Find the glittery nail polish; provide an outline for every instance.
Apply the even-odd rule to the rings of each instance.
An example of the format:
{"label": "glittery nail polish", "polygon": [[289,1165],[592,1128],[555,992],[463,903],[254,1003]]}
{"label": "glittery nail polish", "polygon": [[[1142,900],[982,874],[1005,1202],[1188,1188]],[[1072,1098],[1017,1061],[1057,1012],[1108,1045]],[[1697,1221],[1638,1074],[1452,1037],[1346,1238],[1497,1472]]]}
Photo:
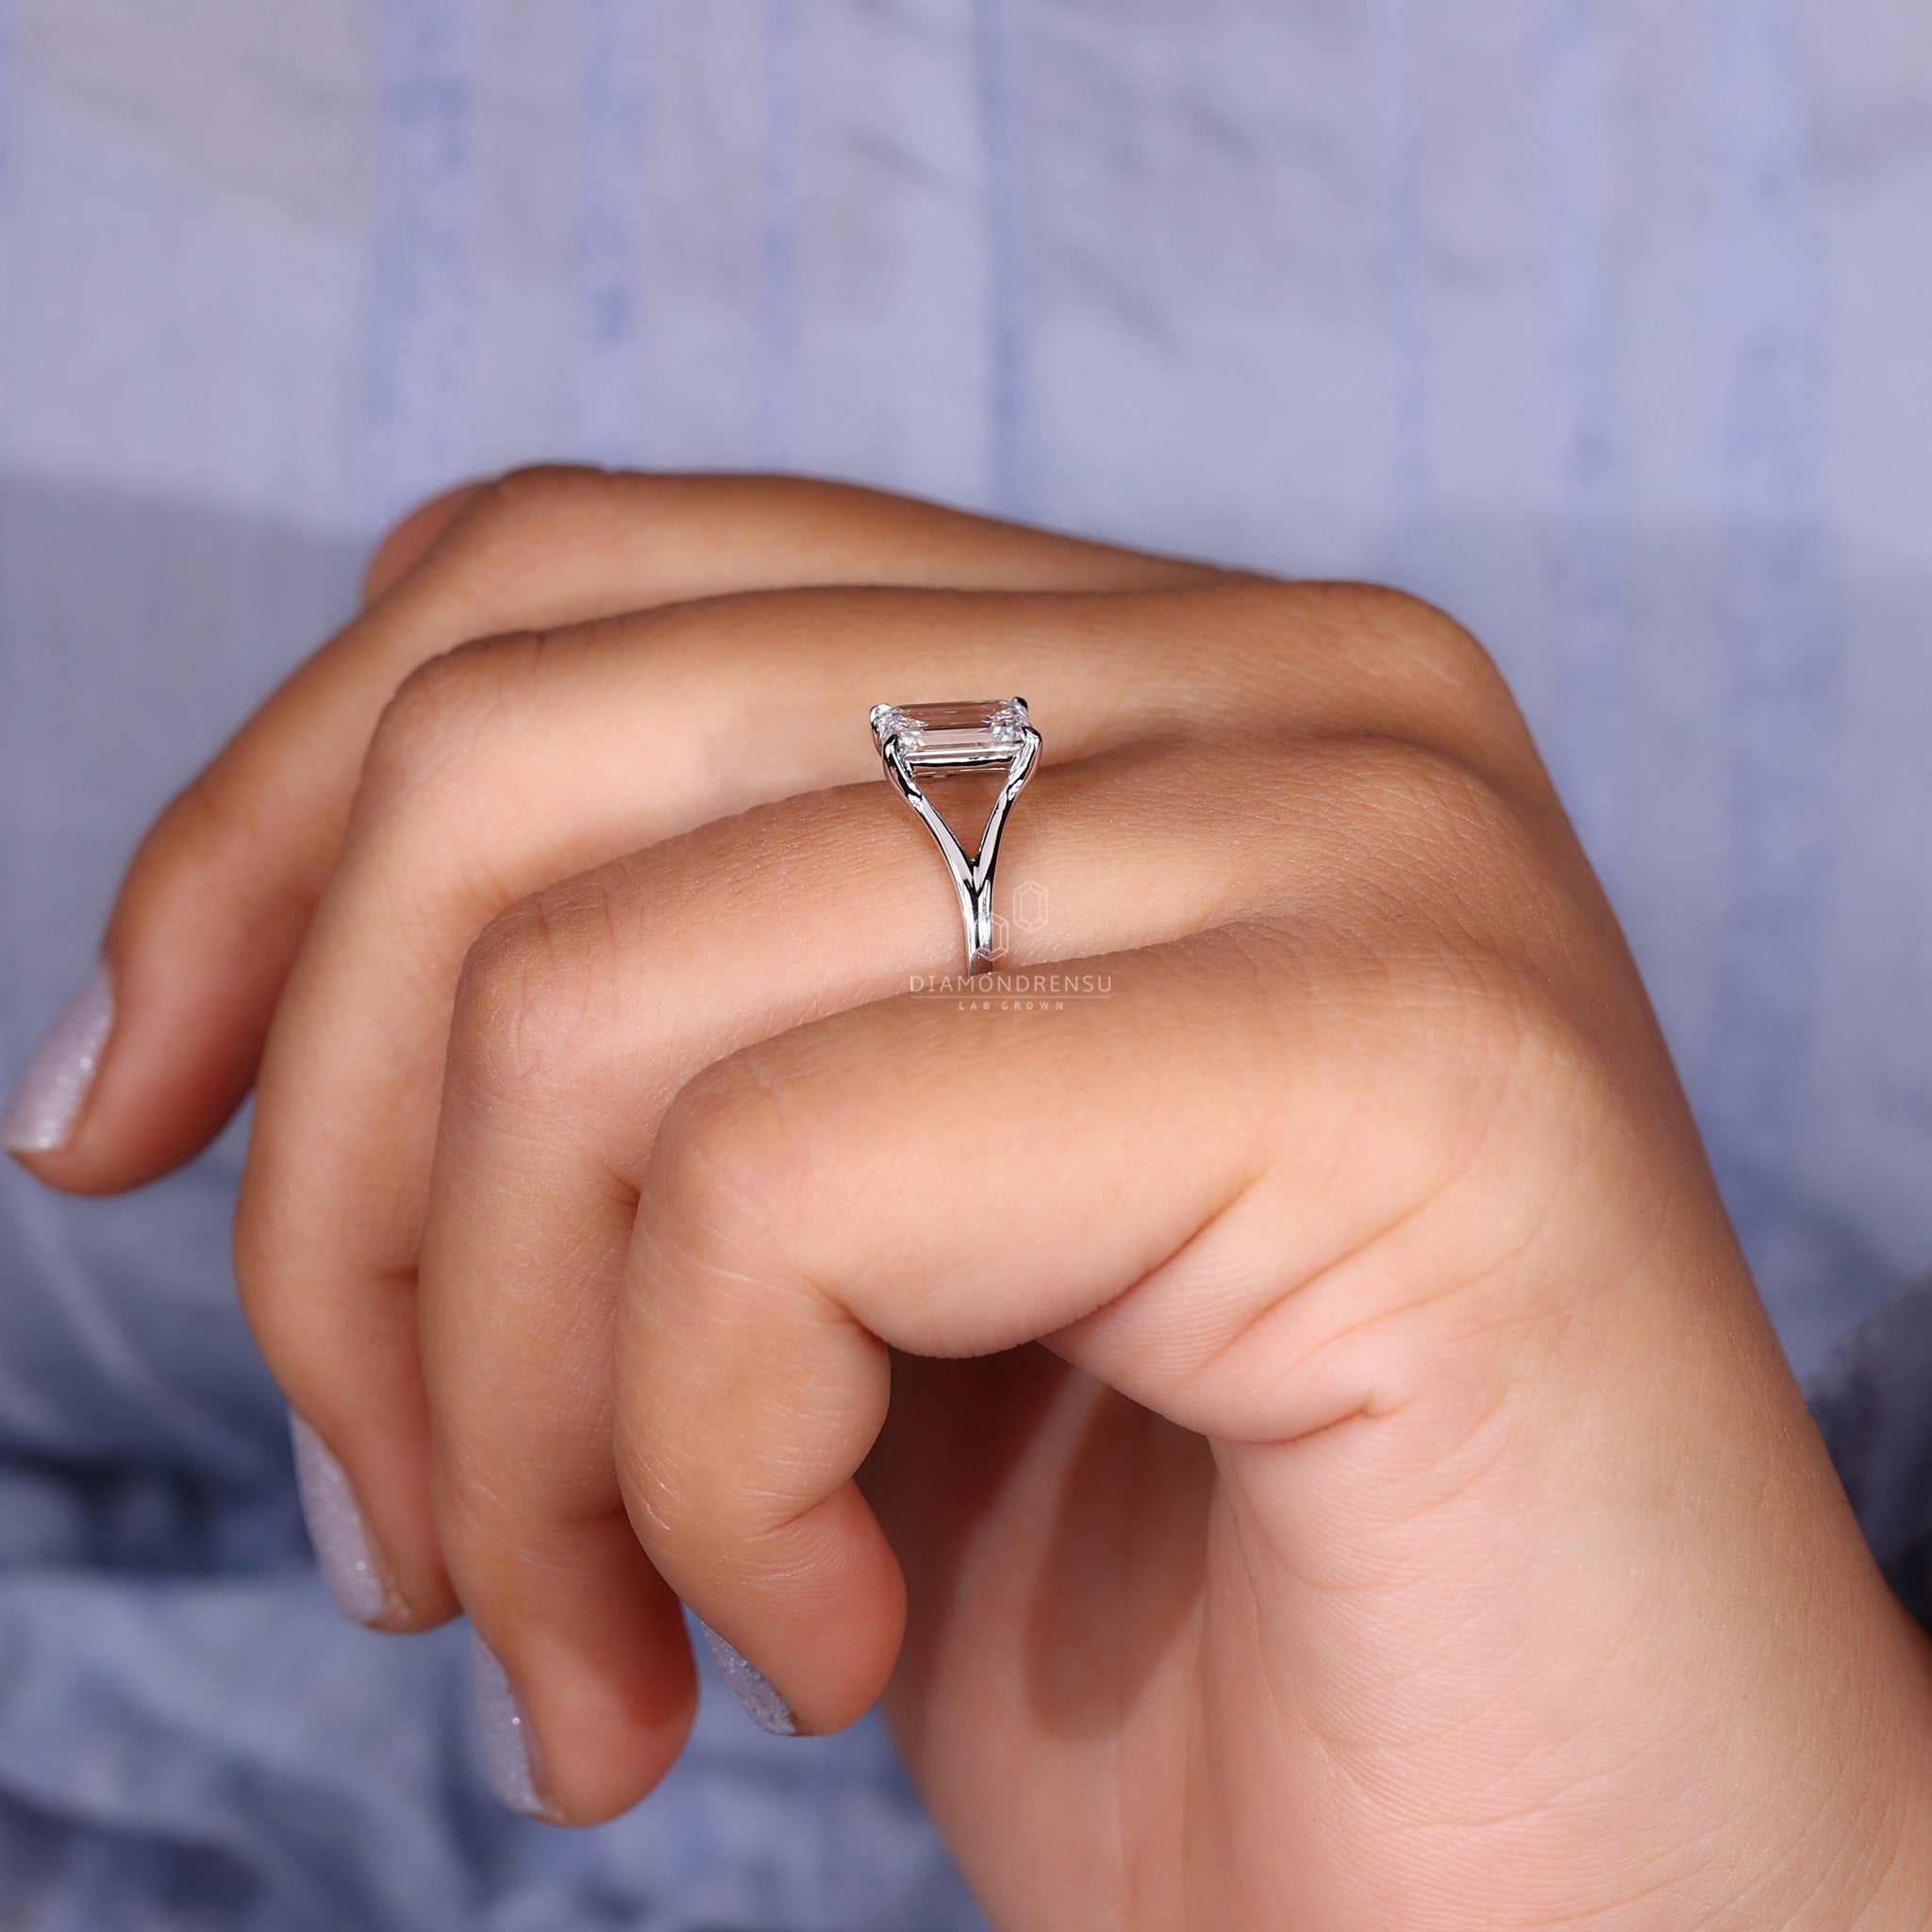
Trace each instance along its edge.
{"label": "glittery nail polish", "polygon": [[0,1117],[0,1145],[14,1153],[58,1152],[70,1142],[92,1085],[114,1022],[114,995],[106,963],[100,963],[48,1031],[21,1075]]}
{"label": "glittery nail polish", "polygon": [[790,1705],[762,1674],[715,1631],[699,1620],[699,1624],[724,1677],[752,1719],[770,1735],[789,1737],[800,1735],[799,1725]]}
{"label": "glittery nail polish", "polygon": [[391,1594],[377,1561],[358,1503],[345,1471],[310,1425],[291,1411],[290,1419],[299,1494],[321,1572],[339,1608],[352,1622],[367,1624],[375,1621],[389,1605]]}
{"label": "glittery nail polish", "polygon": [[508,1808],[533,1818],[547,1819],[552,1815],[540,1794],[537,1784],[530,1729],[523,1707],[500,1661],[481,1637],[473,1631],[473,1656],[482,1753],[486,1774],[494,1795]]}

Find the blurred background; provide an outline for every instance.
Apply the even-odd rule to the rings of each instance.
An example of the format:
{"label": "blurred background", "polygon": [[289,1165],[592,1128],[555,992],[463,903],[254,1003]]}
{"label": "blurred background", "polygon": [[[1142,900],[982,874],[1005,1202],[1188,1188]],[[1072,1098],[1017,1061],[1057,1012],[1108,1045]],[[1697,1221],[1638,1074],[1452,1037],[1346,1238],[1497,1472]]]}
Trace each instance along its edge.
{"label": "blurred background", "polygon": [[[348,614],[361,560],[387,520],[452,480],[535,458],[832,474],[1125,541],[1296,574],[1392,579],[1441,602],[1485,639],[1514,684],[1630,932],[1787,1349],[1807,1374],[1855,1316],[1932,1262],[1932,10],[1890,0],[0,0],[0,1076],[10,1075],[89,963],[119,870],[147,820],[276,679]],[[879,1734],[774,1745],[710,1691],[691,1760],[630,1820],[569,1838],[496,1812],[475,1774],[459,1636],[391,1642],[340,1625],[314,1577],[291,1499],[283,1414],[235,1315],[225,1253],[240,1130],[188,1174],[122,1203],[66,1203],[0,1174],[0,1922],[28,1927],[944,1927],[977,1924]]]}

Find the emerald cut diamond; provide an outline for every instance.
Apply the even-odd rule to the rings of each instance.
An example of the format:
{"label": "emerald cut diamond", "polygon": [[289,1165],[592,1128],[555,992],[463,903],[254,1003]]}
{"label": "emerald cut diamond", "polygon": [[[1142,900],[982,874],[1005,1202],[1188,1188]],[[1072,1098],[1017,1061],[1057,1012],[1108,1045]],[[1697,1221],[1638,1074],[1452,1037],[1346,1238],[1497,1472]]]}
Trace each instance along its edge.
{"label": "emerald cut diamond", "polygon": [[908,763],[921,768],[971,767],[1010,763],[1024,742],[1029,720],[1024,699],[1016,697],[1007,700],[965,701],[902,706],[879,705],[871,713],[872,727],[881,750],[895,738]]}

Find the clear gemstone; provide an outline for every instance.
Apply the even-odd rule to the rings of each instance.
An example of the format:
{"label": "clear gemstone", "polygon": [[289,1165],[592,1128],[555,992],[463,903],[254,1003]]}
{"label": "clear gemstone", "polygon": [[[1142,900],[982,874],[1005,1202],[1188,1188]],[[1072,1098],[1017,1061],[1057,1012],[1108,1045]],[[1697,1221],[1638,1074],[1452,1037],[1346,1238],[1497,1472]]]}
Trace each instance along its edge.
{"label": "clear gemstone", "polygon": [[873,729],[881,747],[896,735],[907,762],[925,767],[964,766],[1008,762],[1020,748],[1029,721],[1024,699],[1010,699],[875,707],[871,714]]}

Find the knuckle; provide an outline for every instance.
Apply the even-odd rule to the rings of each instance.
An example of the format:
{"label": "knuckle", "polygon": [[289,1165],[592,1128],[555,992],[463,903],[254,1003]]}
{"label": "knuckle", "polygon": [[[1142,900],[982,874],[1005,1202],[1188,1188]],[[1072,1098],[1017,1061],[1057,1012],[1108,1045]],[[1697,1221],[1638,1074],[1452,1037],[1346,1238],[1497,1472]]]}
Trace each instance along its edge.
{"label": "knuckle", "polygon": [[595,520],[621,482],[613,474],[590,467],[552,462],[518,467],[475,486],[451,522],[439,549],[447,571],[446,581],[459,587],[458,603],[481,610],[510,596],[533,560],[546,552],[561,532]]}
{"label": "knuckle", "polygon": [[611,474],[594,467],[550,461],[519,466],[498,475],[482,490],[467,515],[472,524],[497,525],[521,522],[534,515],[546,516],[608,490]]}
{"label": "knuckle", "polygon": [[504,546],[515,547],[524,538],[608,511],[706,524],[720,518],[817,519],[849,513],[855,507],[881,500],[862,486],[809,475],[606,469],[560,462],[541,462],[511,469],[478,488],[458,519],[461,535],[475,554]]}
{"label": "knuckle", "polygon": [[1290,967],[1312,965],[1328,995],[1362,1028],[1357,1038],[1367,1052],[1388,1048],[1420,1083],[1400,1088],[1422,1120],[1441,1104],[1458,1134],[1504,1094],[1535,1098],[1540,1112],[1574,1108],[1578,1095],[1608,1077],[1607,1040],[1628,1036],[1641,995],[1604,958],[1600,913],[1511,788],[1467,756],[1413,740],[1359,735],[1324,745],[1323,823],[1331,861],[1313,899],[1297,878],[1276,929]]}
{"label": "knuckle", "polygon": [[471,763],[495,724],[517,713],[520,699],[542,654],[542,638],[528,632],[479,640],[425,660],[406,676],[379,717],[365,763],[363,791],[386,802],[396,792],[412,794],[441,779],[466,791]]}
{"label": "knuckle", "polygon": [[1219,592],[1241,612],[1262,663],[1294,667],[1297,679],[1306,673],[1307,650],[1281,651],[1284,636],[1315,645],[1323,659],[1347,664],[1355,705],[1382,720],[1386,728],[1457,750],[1515,778],[1537,769],[1530,735],[1505,677],[1478,639],[1442,608],[1400,589],[1354,582],[1301,583],[1256,579]]}
{"label": "knuckle", "polygon": [[141,858],[144,863],[163,855],[177,865],[185,858],[218,874],[231,873],[243,858],[260,852],[269,841],[269,826],[262,814],[262,789],[225,756],[200,771],[171,803],[143,844]]}
{"label": "knuckle", "polygon": [[519,566],[535,550],[590,525],[621,508],[635,508],[639,491],[654,491],[664,480],[645,473],[608,470],[586,465],[551,461],[521,466],[503,473],[479,488],[461,512],[457,526],[458,548],[468,565],[492,580],[506,568]]}
{"label": "knuckle", "polygon": [[1493,959],[1465,966],[1454,998],[1438,1001],[1424,1091],[1437,1133],[1438,1166],[1474,1214],[1470,1232],[1499,1257],[1517,1257],[1592,1193],[1591,1180],[1609,1147],[1625,1141],[1631,1118],[1625,1106],[1632,1077],[1598,1029],[1536,975],[1511,963]]}
{"label": "knuckle", "polygon": [[[1444,924],[1376,980],[1375,1039],[1403,1041],[1397,1051],[1412,1076],[1399,1088],[1419,1124],[1433,1124],[1443,1170],[1479,1164],[1479,1150],[1503,1144],[1516,1151],[1503,1168],[1516,1182],[1546,1166],[1545,1157],[1566,1147],[1575,1131],[1618,1112],[1619,1024],[1605,1008],[1617,998],[1599,983],[1580,987],[1561,961],[1538,948]],[[1558,1164],[1571,1167],[1571,1149]]]}
{"label": "knuckle", "polygon": [[1548,988],[1568,981],[1575,958],[1593,953],[1574,894],[1554,869],[1543,834],[1524,814],[1516,798],[1483,768],[1456,754],[1405,741],[1351,744],[1342,754],[1353,767],[1337,809],[1349,823],[1339,842],[1357,845],[1351,874],[1374,884],[1352,888],[1367,911],[1366,928],[1390,958],[1403,962],[1401,978],[1422,974],[1426,996],[1432,976],[1445,976],[1448,994],[1474,1012],[1514,1016],[1527,999],[1546,1003]]}
{"label": "knuckle", "polygon": [[389,525],[372,554],[363,575],[363,597],[366,604],[401,576],[475,496],[480,486],[473,482],[455,487],[418,504]]}
{"label": "knuckle", "polygon": [[1407,678],[1482,698],[1508,700],[1507,690],[1491,655],[1466,627],[1442,608],[1411,592],[1387,586],[1352,583],[1332,588],[1341,604],[1337,615],[1357,633],[1372,639],[1391,654],[1394,670]]}
{"label": "knuckle", "polygon": [[1382,590],[1365,593],[1367,621],[1390,654],[1390,673],[1405,698],[1419,737],[1454,750],[1520,791],[1541,792],[1547,788],[1529,729],[1507,682],[1490,653],[1471,631],[1444,611],[1405,592]]}
{"label": "knuckle", "polygon": [[464,957],[454,1007],[449,1055],[450,1081],[463,1093],[528,1103],[533,1095],[548,1094],[582,1080],[611,1030],[624,909],[611,867],[526,896],[492,918]]}
{"label": "knuckle", "polygon": [[1507,876],[1534,872],[1541,864],[1533,836],[1514,800],[1485,767],[1457,752],[1413,740],[1366,735],[1343,741],[1333,754],[1341,767],[1345,807],[1350,821],[1375,845],[1382,868],[1410,878],[1420,877],[1434,892],[1446,889],[1460,895],[1494,891]]}
{"label": "knuckle", "polygon": [[1583,1042],[1571,1017],[1547,984],[1523,963],[1480,947],[1444,948],[1410,978],[1407,989],[1423,1022],[1431,1063],[1452,1074],[1473,1076],[1474,1091],[1489,1093],[1511,1083],[1524,1066],[1581,1066]]}
{"label": "knuckle", "polygon": [[763,1274],[758,1257],[776,1253],[781,1229],[795,1219],[787,1209],[808,1183],[808,1152],[782,1079],[774,1077],[763,1055],[754,1050],[711,1065],[686,1083],[671,1103],[658,1134],[646,1180],[651,1222],[655,1234],[749,1278]]}

